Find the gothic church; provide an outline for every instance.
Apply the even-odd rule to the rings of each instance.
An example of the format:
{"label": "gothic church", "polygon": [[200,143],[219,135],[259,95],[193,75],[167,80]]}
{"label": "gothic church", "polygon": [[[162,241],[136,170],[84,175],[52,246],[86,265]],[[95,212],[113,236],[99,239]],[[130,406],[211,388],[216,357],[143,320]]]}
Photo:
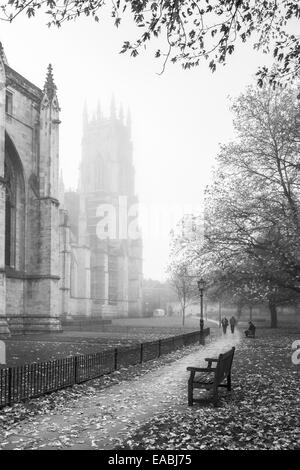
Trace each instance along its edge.
{"label": "gothic church", "polygon": [[64,194],[63,188],[59,181],[59,105],[51,65],[49,65],[43,90],[37,87],[10,67],[0,42],[0,337],[40,331],[60,331],[62,318],[76,316],[141,316],[142,251],[141,239],[98,237],[95,228],[106,215],[98,207],[113,207],[118,216],[120,199],[128,201],[128,207],[137,201],[134,192],[134,171],[132,163],[132,147],[129,127],[113,111],[109,119],[104,119],[98,111],[98,117],[90,122],[85,116],[79,191]]}

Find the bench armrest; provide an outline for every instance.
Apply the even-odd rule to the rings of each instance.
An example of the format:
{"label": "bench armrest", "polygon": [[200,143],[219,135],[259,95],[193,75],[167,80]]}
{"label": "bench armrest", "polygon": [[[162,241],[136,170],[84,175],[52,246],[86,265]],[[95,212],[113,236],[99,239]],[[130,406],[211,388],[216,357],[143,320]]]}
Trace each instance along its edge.
{"label": "bench armrest", "polygon": [[196,372],[211,372],[217,370],[214,368],[206,368],[208,367],[204,368],[192,367],[187,367],[187,371]]}
{"label": "bench armrest", "polygon": [[209,362],[208,363],[207,367],[208,367],[210,370],[213,362],[216,363],[218,362],[218,359],[214,358],[205,358],[205,361]]}

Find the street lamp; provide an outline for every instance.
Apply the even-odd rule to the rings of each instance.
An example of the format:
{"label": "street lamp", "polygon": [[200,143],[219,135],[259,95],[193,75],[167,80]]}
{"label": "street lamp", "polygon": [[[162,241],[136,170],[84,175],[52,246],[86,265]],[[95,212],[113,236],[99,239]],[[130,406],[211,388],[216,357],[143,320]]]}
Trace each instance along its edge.
{"label": "street lamp", "polygon": [[198,288],[200,295],[200,333],[202,336],[204,323],[203,316],[203,293],[205,285],[205,283],[203,279],[202,278],[197,281]]}

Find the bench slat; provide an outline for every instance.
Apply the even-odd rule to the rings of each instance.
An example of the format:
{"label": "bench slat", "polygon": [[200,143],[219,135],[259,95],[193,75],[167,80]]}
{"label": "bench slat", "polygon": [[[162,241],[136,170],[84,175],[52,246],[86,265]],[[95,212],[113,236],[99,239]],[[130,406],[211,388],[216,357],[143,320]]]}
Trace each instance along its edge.
{"label": "bench slat", "polygon": [[205,383],[205,384],[210,383],[214,383],[214,381],[213,377],[209,374],[202,373],[202,374],[195,377],[193,381],[193,382],[198,384]]}

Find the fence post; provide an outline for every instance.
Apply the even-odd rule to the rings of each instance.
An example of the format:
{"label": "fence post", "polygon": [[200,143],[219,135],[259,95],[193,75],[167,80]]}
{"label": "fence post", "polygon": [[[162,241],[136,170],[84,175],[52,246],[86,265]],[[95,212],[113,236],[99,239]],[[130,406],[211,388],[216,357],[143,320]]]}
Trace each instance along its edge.
{"label": "fence post", "polygon": [[75,355],[74,360],[74,383],[77,384],[78,382],[78,357],[79,356]]}
{"label": "fence post", "polygon": [[162,356],[161,355],[161,340],[158,340],[158,357]]}
{"label": "fence post", "polygon": [[7,400],[8,402],[8,406],[11,406],[12,396],[12,369],[13,368],[9,367],[8,372],[8,396]]}
{"label": "fence post", "polygon": [[114,370],[117,370],[118,366],[118,348],[115,348],[114,355]]}
{"label": "fence post", "polygon": [[140,348],[140,363],[143,363],[143,343],[141,343]]}

